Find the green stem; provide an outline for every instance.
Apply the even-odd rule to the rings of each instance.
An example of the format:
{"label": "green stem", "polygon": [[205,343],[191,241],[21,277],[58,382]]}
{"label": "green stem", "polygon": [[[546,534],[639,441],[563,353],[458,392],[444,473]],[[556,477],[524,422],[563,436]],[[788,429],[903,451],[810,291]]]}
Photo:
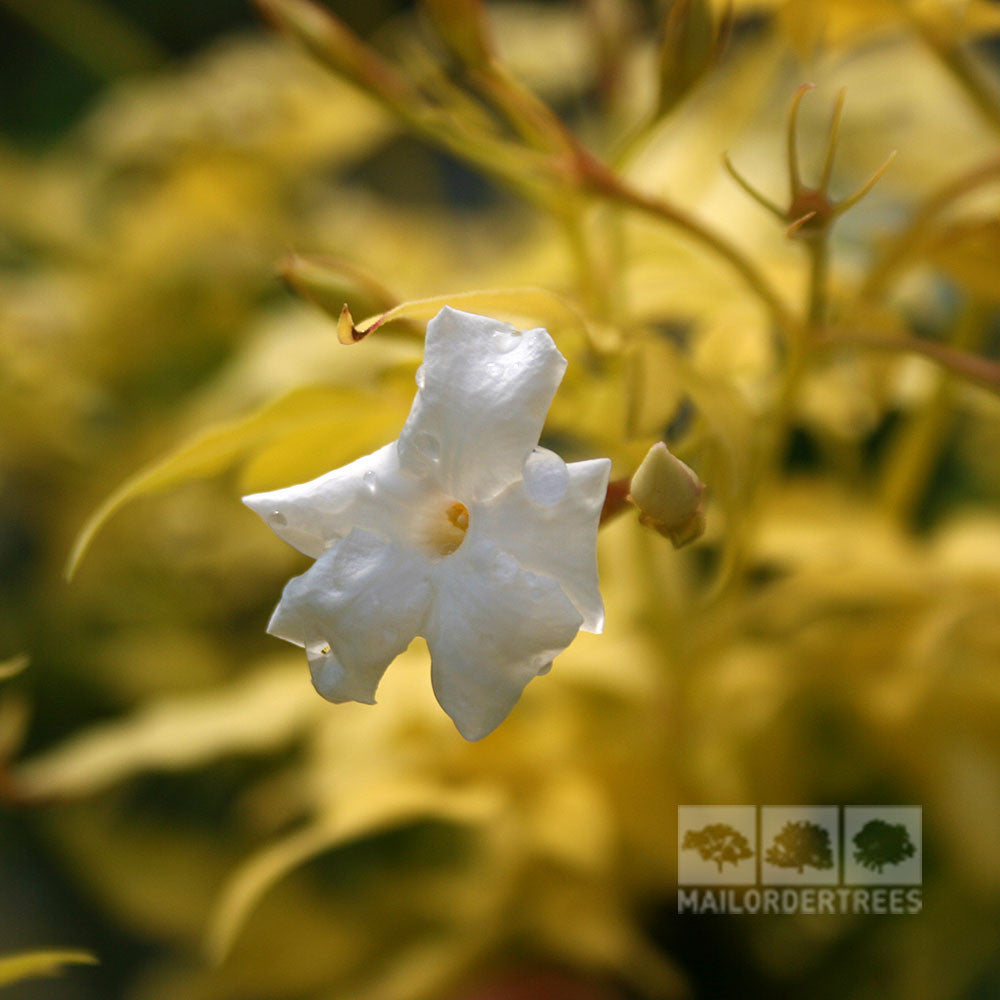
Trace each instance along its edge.
{"label": "green stem", "polygon": [[827,324],[829,272],[829,231],[823,231],[807,242],[810,263],[808,301],[806,314],[808,329],[814,332],[822,329]]}
{"label": "green stem", "polygon": [[738,247],[682,209],[665,200],[637,190],[600,163],[589,161],[584,178],[589,190],[598,196],[613,202],[627,206],[665,222],[683,231],[694,240],[710,250],[733,269],[758,297],[786,338],[790,338],[798,323],[761,271]]}
{"label": "green stem", "polygon": [[775,407],[773,461],[774,467],[780,467],[787,451],[794,424],[796,406],[802,383],[807,373],[809,359],[827,319],[828,308],[829,254],[829,230],[824,230],[810,236],[806,243],[809,259],[809,276],[804,322],[796,325],[792,335],[787,342],[787,354],[781,390]]}
{"label": "green stem", "polygon": [[584,205],[580,204],[581,199],[575,197],[573,205],[567,207],[566,211],[554,213],[563,228],[574,265],[578,296],[589,312],[606,319],[610,312],[607,283],[602,276],[588,244],[585,224]]}
{"label": "green stem", "polygon": [[[902,429],[893,444],[884,468],[880,492],[883,507],[898,520],[908,520],[925,494],[927,483],[936,466],[941,449],[945,443],[953,423],[954,382],[948,373],[941,372],[931,400],[919,409]],[[987,311],[980,303],[970,302],[964,308],[956,323],[953,336],[953,346],[959,349],[974,349],[979,343],[986,328]]]}
{"label": "green stem", "polygon": [[854,345],[892,352],[916,354],[926,358],[950,373],[996,394],[1000,394],[1000,363],[971,352],[924,338],[911,336],[893,336],[848,328],[826,328],[822,342],[823,346]]}

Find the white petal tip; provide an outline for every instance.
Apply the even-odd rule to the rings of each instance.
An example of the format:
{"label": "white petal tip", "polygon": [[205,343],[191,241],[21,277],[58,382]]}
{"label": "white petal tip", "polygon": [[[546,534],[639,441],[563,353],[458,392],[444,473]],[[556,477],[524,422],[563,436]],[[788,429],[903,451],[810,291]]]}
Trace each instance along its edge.
{"label": "white petal tip", "polygon": [[354,697],[347,695],[343,695],[337,692],[329,692],[325,693],[316,688],[318,694],[332,704],[344,704],[353,703],[371,706],[376,705],[376,699],[367,697]]}
{"label": "white petal tip", "polygon": [[328,657],[322,667],[313,666],[312,675],[313,687],[323,699],[336,705],[352,702],[368,705],[376,705],[375,692],[368,691],[359,686],[355,688],[351,683],[351,679],[333,657]]}
{"label": "white petal tip", "polygon": [[269,522],[269,515],[273,515],[275,509],[273,495],[268,493],[257,493],[244,496],[241,499],[243,504],[263,519]]}
{"label": "white petal tip", "polygon": [[301,648],[305,648],[305,642],[290,636],[287,629],[283,628],[279,616],[280,605],[276,608],[265,630],[267,634],[281,640],[292,644]]}
{"label": "white petal tip", "polygon": [[487,737],[496,730],[499,726],[493,726],[489,728],[473,727],[466,727],[460,726],[453,718],[453,722],[462,738],[471,743],[478,742]]}
{"label": "white petal tip", "polygon": [[463,739],[469,742],[478,742],[491,734],[506,720],[514,706],[510,706],[508,710],[498,717],[497,710],[489,711],[488,706],[481,705],[477,706],[466,705],[459,709],[455,706],[446,707],[438,697],[438,702],[448,715],[456,729]]}

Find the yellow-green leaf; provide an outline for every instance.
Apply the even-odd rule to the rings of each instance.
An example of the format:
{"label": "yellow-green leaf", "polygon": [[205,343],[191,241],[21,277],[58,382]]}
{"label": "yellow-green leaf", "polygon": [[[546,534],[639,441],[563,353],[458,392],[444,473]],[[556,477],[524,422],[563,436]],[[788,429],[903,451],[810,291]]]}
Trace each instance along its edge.
{"label": "yellow-green leaf", "polygon": [[558,341],[560,333],[580,335],[586,342],[595,343],[596,333],[570,301],[555,293],[542,288],[521,287],[478,290],[407,301],[385,312],[352,325],[354,332],[350,342],[356,342],[385,324],[404,319],[427,321],[447,306],[517,321],[542,322]]}
{"label": "yellow-green leaf", "polygon": [[973,294],[990,302],[997,302],[1000,297],[1000,288],[997,281],[997,262],[1000,257],[1000,219],[994,218],[960,221],[947,228],[934,242],[927,252],[930,260],[958,284]]}
{"label": "yellow-green leaf", "polygon": [[72,950],[40,950],[0,957],[0,987],[14,983],[24,979],[58,974],[65,965],[74,964],[97,965],[97,959],[87,952]]}
{"label": "yellow-green leaf", "polygon": [[28,666],[29,658],[26,654],[20,654],[0,662],[0,682],[9,679],[19,674]]}
{"label": "yellow-green leaf", "polygon": [[228,753],[269,751],[287,741],[323,703],[309,685],[303,667],[280,666],[255,672],[228,687],[202,694],[171,698],[152,705],[123,720],[100,725],[23,764],[14,775],[19,793],[30,797],[72,797],[90,794],[138,772],[155,769],[172,771],[192,767]]}
{"label": "yellow-green leaf", "polygon": [[224,891],[207,937],[208,952],[216,962],[224,959],[249,914],[268,890],[284,876],[321,853],[360,837],[388,830],[416,820],[433,819],[459,823],[474,823],[491,815],[498,805],[498,798],[488,789],[457,790],[411,781],[399,781],[360,790],[357,795],[340,801],[335,816],[318,822],[267,847],[252,857],[237,871]]}
{"label": "yellow-green leaf", "polygon": [[299,429],[314,425],[318,417],[339,429],[340,435],[334,439],[342,448],[344,461],[359,456],[358,447],[369,443],[373,415],[383,412],[387,404],[385,395],[377,392],[313,386],[295,390],[249,415],[202,431],[165,457],[149,465],[128,480],[103,503],[87,522],[75,541],[67,564],[66,575],[71,578],[96,534],[112,515],[130,501],[196,479],[217,475],[285,437],[293,437]]}

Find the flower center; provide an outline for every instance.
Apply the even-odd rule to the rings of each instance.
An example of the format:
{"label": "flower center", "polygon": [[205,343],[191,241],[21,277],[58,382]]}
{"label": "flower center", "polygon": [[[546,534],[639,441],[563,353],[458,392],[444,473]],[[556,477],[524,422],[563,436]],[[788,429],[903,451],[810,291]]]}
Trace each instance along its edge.
{"label": "flower center", "polygon": [[443,511],[438,507],[432,516],[424,523],[423,542],[432,555],[443,557],[449,555],[458,549],[464,541],[469,524],[469,512],[466,506],[458,501],[452,501]]}

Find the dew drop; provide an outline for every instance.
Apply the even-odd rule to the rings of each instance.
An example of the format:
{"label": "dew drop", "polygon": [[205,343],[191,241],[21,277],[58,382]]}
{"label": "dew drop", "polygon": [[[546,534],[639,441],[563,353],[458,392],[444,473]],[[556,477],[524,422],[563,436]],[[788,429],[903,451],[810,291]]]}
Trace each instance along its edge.
{"label": "dew drop", "polygon": [[552,667],[552,660],[542,664],[537,670],[537,676],[543,676],[547,674],[551,671]]}
{"label": "dew drop", "polygon": [[493,566],[494,572],[497,578],[502,582],[508,582],[514,579],[517,574],[519,568],[515,559],[506,553],[500,552],[496,557]]}
{"label": "dew drop", "polygon": [[441,443],[438,437],[428,432],[419,432],[414,439],[414,445],[418,451],[427,458],[434,462],[439,461],[441,453]]}
{"label": "dew drop", "polygon": [[566,495],[569,484],[569,473],[565,462],[556,454],[543,448],[535,448],[526,460],[523,469],[523,481],[529,499],[540,506],[550,507],[560,502]]}
{"label": "dew drop", "polygon": [[418,389],[423,390],[425,383],[425,375],[424,366],[420,365],[417,369],[415,375],[415,381]]}
{"label": "dew drop", "polygon": [[485,370],[490,377],[494,378],[498,377],[502,369],[500,365],[494,362],[486,363]]}
{"label": "dew drop", "polygon": [[275,524],[281,526],[287,525],[287,518],[278,510],[273,510],[270,516],[270,520]]}
{"label": "dew drop", "polygon": [[367,470],[363,476],[363,482],[368,492],[373,494],[376,492],[377,484],[377,478],[375,472],[372,470]]}
{"label": "dew drop", "polygon": [[521,341],[522,333],[512,327],[504,327],[494,331],[491,335],[492,344],[497,353],[504,354],[513,350],[518,346]]}

